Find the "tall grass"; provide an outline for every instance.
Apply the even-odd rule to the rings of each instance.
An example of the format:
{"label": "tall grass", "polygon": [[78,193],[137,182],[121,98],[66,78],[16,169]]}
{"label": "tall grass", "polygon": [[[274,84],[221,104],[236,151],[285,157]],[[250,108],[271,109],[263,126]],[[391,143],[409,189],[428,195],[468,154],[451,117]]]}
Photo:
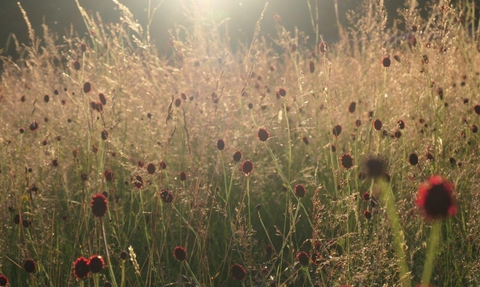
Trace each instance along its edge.
{"label": "tall grass", "polygon": [[[0,84],[0,200],[1,204],[0,273],[8,276],[11,286],[414,286],[428,280],[435,286],[479,286],[479,138],[480,112],[478,56],[478,36],[472,1],[455,6],[444,0],[431,6],[428,19],[420,19],[417,8],[399,11],[410,36],[392,39],[399,31],[387,28],[383,1],[366,1],[363,13],[350,13],[351,28],[339,27],[342,37],[338,43],[325,43],[319,34],[320,48],[308,47],[304,33],[285,30],[279,17],[268,19],[260,14],[253,40],[233,53],[228,35],[228,21],[216,24],[204,19],[202,7],[183,5],[192,25],[170,31],[170,55],[158,55],[150,40],[150,27],[142,29],[127,8],[115,0],[123,16],[118,23],[103,23],[99,15],[88,14],[78,5],[90,34],[86,37],[64,34],[60,46],[46,26],[41,41],[28,24],[32,45],[16,44],[21,58],[17,62],[3,56],[4,70]],[[415,202],[420,184],[436,173],[454,183],[458,209],[456,216],[432,224],[418,211]],[[105,270],[81,280],[74,277],[73,261],[82,256],[88,259],[93,254],[105,258]],[[387,160],[387,174],[377,181],[367,177],[365,162],[375,154]],[[104,217],[94,217],[90,206],[93,195],[101,193],[107,196],[108,210]],[[267,37],[261,33],[261,23],[274,21],[279,34]],[[28,274],[23,265],[26,258],[35,260],[36,272]],[[178,245],[186,250],[186,260],[176,260],[173,252]],[[267,130],[269,138],[263,142],[259,139],[259,129]],[[249,174],[242,163],[250,160],[254,168]],[[409,163],[411,153],[419,157],[418,165]],[[344,155],[353,158],[353,167],[346,166]],[[317,28],[318,16],[312,11],[312,25]],[[302,262],[300,252],[308,253],[309,263]],[[305,197],[297,192],[300,184],[306,188]],[[383,57],[389,57],[391,66],[382,65]],[[373,124],[377,118],[382,124],[378,130]]]}

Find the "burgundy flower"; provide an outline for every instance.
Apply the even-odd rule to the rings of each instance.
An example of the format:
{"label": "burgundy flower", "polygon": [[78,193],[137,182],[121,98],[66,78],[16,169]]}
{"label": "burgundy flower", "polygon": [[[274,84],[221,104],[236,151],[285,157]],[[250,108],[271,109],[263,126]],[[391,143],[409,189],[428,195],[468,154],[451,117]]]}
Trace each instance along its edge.
{"label": "burgundy flower", "polygon": [[163,170],[167,168],[167,166],[166,162],[162,161],[161,160],[159,164],[160,168],[161,169]]}
{"label": "burgundy flower", "polygon": [[233,264],[230,268],[230,272],[234,280],[241,281],[245,278],[246,274],[246,270],[245,269],[242,265],[238,264]]}
{"label": "burgundy flower", "polygon": [[277,92],[277,95],[283,97],[285,97],[287,93],[285,89],[283,88],[279,88]]}
{"label": "burgundy flower", "polygon": [[102,105],[106,105],[106,101],[107,101],[106,97],[103,93],[99,93],[99,99]]}
{"label": "burgundy flower", "polygon": [[97,255],[93,255],[89,258],[88,262],[88,266],[89,270],[93,273],[98,273],[102,271],[104,267],[104,260],[101,256]]}
{"label": "burgundy flower", "polygon": [[95,217],[102,217],[106,214],[108,207],[108,203],[106,198],[102,193],[98,193],[100,194],[97,194],[92,197],[91,206],[92,212]]}
{"label": "burgundy flower", "polygon": [[306,266],[310,265],[309,264],[309,257],[307,253],[305,252],[299,252],[296,257],[297,259],[297,261],[299,261],[301,265]]}
{"label": "burgundy flower", "polygon": [[381,129],[383,125],[381,120],[377,119],[373,122],[373,126],[375,130],[379,131]]}
{"label": "burgundy flower", "polygon": [[242,153],[240,151],[236,151],[233,156],[233,160],[237,162],[241,160],[242,156]]}
{"label": "burgundy flower", "polygon": [[382,59],[382,63],[383,67],[387,67],[386,68],[390,66],[391,65],[391,61],[389,57],[385,57]]}
{"label": "burgundy flower", "polygon": [[356,102],[351,102],[348,109],[350,113],[354,113],[356,109]]}
{"label": "burgundy flower", "polygon": [[143,179],[140,175],[136,175],[134,182],[134,186],[139,189],[143,187],[144,181],[143,183]]}
{"label": "burgundy flower", "polygon": [[32,259],[26,259],[25,261],[24,259],[23,267],[26,272],[32,274],[36,272],[36,268],[37,268],[36,262]]}
{"label": "burgundy flower", "polygon": [[402,120],[398,120],[397,123],[399,129],[404,129],[405,127],[405,122]]}
{"label": "burgundy flower", "polygon": [[45,95],[44,98],[44,102],[47,103],[48,103],[50,99],[49,95]]}
{"label": "burgundy flower", "polygon": [[178,246],[174,248],[174,252],[173,252],[175,259],[179,261],[183,261],[186,260],[186,256],[187,256],[185,248],[181,246]]}
{"label": "burgundy flower", "polygon": [[167,189],[164,189],[160,194],[161,197],[163,202],[167,203],[171,203],[173,200],[173,196],[172,192]]}
{"label": "burgundy flower", "polygon": [[365,210],[364,213],[364,217],[368,220],[370,220],[372,216],[371,212],[369,210]]}
{"label": "burgundy flower", "polygon": [[416,202],[417,205],[428,220],[442,219],[448,216],[454,216],[457,212],[455,196],[453,194],[453,184],[442,177],[438,175],[434,175],[421,185],[418,191]]}
{"label": "burgundy flower", "polygon": [[353,157],[349,154],[345,154],[341,156],[341,162],[342,166],[346,169],[349,169],[353,167]]}
{"label": "burgundy flower", "polygon": [[89,82],[85,82],[83,88],[84,93],[89,93],[91,90],[91,83]]}
{"label": "burgundy flower", "polygon": [[253,165],[252,161],[248,160],[244,161],[242,165],[242,169],[243,173],[247,176],[253,171]]}
{"label": "burgundy flower", "polygon": [[388,165],[386,159],[380,156],[370,155],[365,159],[364,166],[367,177],[372,178],[378,178],[382,176],[386,173],[387,165]]}
{"label": "burgundy flower", "polygon": [[9,282],[8,277],[4,276],[6,275],[0,274],[0,286],[3,286],[1,287],[8,285]]}
{"label": "burgundy flower", "polygon": [[418,164],[419,160],[418,155],[415,153],[413,153],[409,155],[409,159],[408,160],[410,164],[415,166],[416,165]]}
{"label": "burgundy flower", "polygon": [[77,60],[75,61],[74,61],[73,65],[75,70],[78,70],[76,71],[80,70],[81,66],[81,63]]}
{"label": "burgundy flower", "polygon": [[305,196],[306,192],[306,191],[305,187],[301,184],[297,184],[294,188],[294,191],[295,195],[301,198]]}
{"label": "burgundy flower", "polygon": [[312,61],[309,62],[309,67],[310,73],[314,73],[315,71],[315,63]]}
{"label": "burgundy flower", "polygon": [[74,263],[74,268],[73,272],[76,278],[81,279],[88,277],[90,269],[89,268],[88,261],[87,259],[83,257],[80,257],[76,259]]}
{"label": "burgundy flower", "polygon": [[29,128],[31,131],[35,131],[37,130],[39,126],[37,122],[35,121],[34,121],[30,124]]}
{"label": "burgundy flower", "polygon": [[370,194],[367,192],[366,192],[362,195],[362,199],[366,201],[370,200]]}
{"label": "burgundy flower", "polygon": [[102,140],[107,140],[109,134],[107,130],[103,129],[105,130],[102,130],[101,135]]}
{"label": "burgundy flower", "polygon": [[225,147],[225,143],[223,139],[219,139],[217,142],[217,146],[218,150],[223,150]]}
{"label": "burgundy flower", "polygon": [[185,181],[187,177],[187,176],[186,172],[182,171],[182,173],[181,171],[179,177],[181,181]]}
{"label": "burgundy flower", "polygon": [[152,175],[153,174],[155,173],[156,169],[155,165],[153,163],[149,163],[147,166],[147,172]]}
{"label": "burgundy flower", "polygon": [[113,171],[109,170],[105,170],[107,171],[104,171],[104,177],[106,181],[113,181],[114,177],[114,175]]}
{"label": "burgundy flower", "polygon": [[338,136],[341,134],[342,130],[342,129],[341,125],[336,125],[332,130],[333,135],[337,137]]}
{"label": "burgundy flower", "polygon": [[474,112],[478,115],[480,115],[480,105],[475,105],[473,109],[474,109]]}
{"label": "burgundy flower", "polygon": [[260,128],[258,132],[258,137],[260,141],[265,142],[269,139],[270,135],[268,131],[266,129],[262,128]]}

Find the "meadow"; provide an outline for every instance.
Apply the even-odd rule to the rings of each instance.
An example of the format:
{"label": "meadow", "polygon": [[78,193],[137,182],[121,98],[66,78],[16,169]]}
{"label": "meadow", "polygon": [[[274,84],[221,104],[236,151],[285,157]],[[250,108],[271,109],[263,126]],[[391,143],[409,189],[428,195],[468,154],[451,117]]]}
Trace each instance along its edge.
{"label": "meadow", "polygon": [[[383,1],[365,1],[362,11],[349,14],[352,25],[339,27],[340,42],[327,44],[318,34],[314,46],[308,45],[307,36],[300,31],[288,31],[282,24],[282,15],[269,19],[260,14],[252,41],[232,49],[227,21],[216,23],[204,17],[201,7],[184,7],[190,26],[179,26],[171,32],[169,54],[159,55],[150,38],[151,26],[140,27],[127,7],[115,1],[122,16],[118,23],[103,23],[100,16],[80,9],[89,32],[87,36],[76,35],[73,27],[67,35],[53,35],[45,25],[42,39],[29,29],[31,44],[15,43],[21,59],[1,58],[5,66],[0,82],[0,209],[1,225],[0,250],[0,286],[384,286],[480,286],[479,132],[480,120],[479,34],[473,1],[460,1],[455,5],[445,0],[430,6],[428,18],[421,18],[418,9],[399,10],[407,36],[397,38],[398,28],[387,28]],[[262,35],[261,23],[274,22],[277,35]],[[314,1],[309,1],[313,28],[318,20]]]}

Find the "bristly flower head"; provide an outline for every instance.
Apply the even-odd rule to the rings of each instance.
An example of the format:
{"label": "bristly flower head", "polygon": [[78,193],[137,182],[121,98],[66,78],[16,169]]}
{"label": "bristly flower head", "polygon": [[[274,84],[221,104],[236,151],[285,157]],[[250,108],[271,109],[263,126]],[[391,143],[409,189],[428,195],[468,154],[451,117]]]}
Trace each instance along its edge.
{"label": "bristly flower head", "polygon": [[164,189],[160,194],[162,201],[166,203],[171,203],[173,200],[173,196],[172,192],[167,189]]}
{"label": "bristly flower head", "polygon": [[81,279],[88,277],[90,269],[89,268],[87,259],[83,257],[80,257],[76,259],[74,263],[74,269],[73,271],[76,278]]}
{"label": "bristly flower head", "polygon": [[353,167],[353,157],[349,154],[345,154],[341,156],[341,164],[345,169],[349,169]]}
{"label": "bristly flower head", "polygon": [[236,151],[233,156],[233,160],[237,162],[241,160],[242,156],[242,153],[240,151]]}
{"label": "bristly flower head", "polygon": [[341,125],[337,125],[333,127],[332,132],[335,137],[337,137],[341,134],[342,130],[342,129]]}
{"label": "bristly flower head", "polygon": [[248,160],[244,161],[242,165],[242,169],[243,173],[247,176],[253,171],[253,165],[252,161]]}
{"label": "bristly flower head", "polygon": [[98,255],[93,255],[89,258],[88,262],[88,266],[89,270],[93,273],[98,273],[103,270],[104,266],[104,261],[102,257]]}
{"label": "bristly flower head", "polygon": [[25,261],[24,259],[23,267],[26,272],[32,274],[36,272],[36,268],[37,268],[36,262],[32,259],[26,259]]}
{"label": "bristly flower head", "polygon": [[108,207],[108,205],[106,197],[101,193],[97,194],[92,197],[91,206],[92,212],[95,217],[102,217],[106,214]]}
{"label": "bristly flower head", "polygon": [[270,136],[269,132],[265,129],[264,128],[260,128],[257,135],[260,141],[265,142],[268,140]]}
{"label": "bristly flower head", "polygon": [[386,159],[380,156],[374,155],[370,155],[365,159],[364,164],[365,174],[370,178],[378,178],[385,175],[387,168],[388,164]]}
{"label": "bristly flower head", "polygon": [[225,143],[223,139],[219,139],[217,142],[217,146],[218,150],[223,150],[225,147]]}
{"label": "bristly flower head", "polygon": [[114,175],[113,171],[109,170],[105,170],[104,173],[104,177],[106,181],[113,181],[114,177]]}
{"label": "bristly flower head", "polygon": [[304,186],[305,185],[299,184],[298,184],[294,187],[294,191],[295,195],[301,198],[305,196],[306,192],[306,190]]}
{"label": "bristly flower head", "polygon": [[387,56],[382,59],[382,63],[383,67],[384,67],[388,68],[391,64],[391,61],[389,57]]}
{"label": "bristly flower head", "polygon": [[453,194],[453,184],[442,177],[438,175],[434,175],[421,185],[418,191],[416,202],[417,205],[425,216],[427,220],[432,220],[441,219],[449,216],[453,216],[457,213],[456,200]]}
{"label": "bristly flower head", "polygon": [[179,261],[185,261],[187,256],[185,248],[181,246],[178,246],[174,248],[174,252],[173,252],[175,259]]}
{"label": "bristly flower head", "polygon": [[244,267],[242,265],[238,264],[233,264],[230,269],[231,274],[234,280],[241,281],[245,278],[246,274],[246,271]]}
{"label": "bristly flower head", "polygon": [[300,263],[300,264],[304,266],[308,266],[309,264],[309,257],[307,253],[305,252],[300,252],[298,253],[297,254],[297,259]]}
{"label": "bristly flower head", "polygon": [[3,286],[1,287],[8,285],[9,282],[8,277],[4,276],[6,275],[0,274],[0,286]]}

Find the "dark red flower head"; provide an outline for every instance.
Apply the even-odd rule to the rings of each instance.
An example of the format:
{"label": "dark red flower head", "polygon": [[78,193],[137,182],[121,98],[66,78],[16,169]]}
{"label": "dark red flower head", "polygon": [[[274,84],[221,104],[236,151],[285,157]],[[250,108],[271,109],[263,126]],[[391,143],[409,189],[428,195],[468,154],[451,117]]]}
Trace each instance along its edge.
{"label": "dark red flower head", "polygon": [[83,88],[84,93],[89,93],[91,90],[91,86],[90,82],[85,82]]}
{"label": "dark red flower head", "polygon": [[90,269],[89,268],[88,262],[89,262],[86,258],[82,257],[80,257],[76,259],[74,263],[74,270],[73,270],[75,277],[77,277],[79,279],[83,279],[87,277],[88,277]]}
{"label": "dark red flower head", "polygon": [[247,176],[253,171],[253,165],[252,161],[248,160],[244,161],[242,165],[242,169],[243,173]]}
{"label": "dark red flower head", "polygon": [[353,167],[353,157],[349,154],[345,154],[341,156],[341,164],[345,169],[349,169]]}
{"label": "dark red flower head", "polygon": [[297,184],[294,188],[294,192],[296,196],[301,197],[301,198],[305,196],[306,192],[306,191],[305,187],[301,184]]}
{"label": "dark red flower head", "polygon": [[114,177],[114,175],[113,171],[109,170],[105,170],[107,171],[104,171],[104,177],[106,181],[113,181]]}
{"label": "dark red flower head", "polygon": [[341,125],[337,125],[333,127],[332,131],[333,135],[337,137],[338,136],[341,134],[342,130],[342,129]]}
{"label": "dark red flower head", "polygon": [[387,67],[386,68],[390,66],[391,65],[391,61],[389,57],[385,57],[382,59],[382,63],[383,67]]}
{"label": "dark red flower head", "polygon": [[268,131],[266,129],[262,128],[260,128],[258,132],[258,137],[260,141],[265,142],[269,139],[270,135]]}
{"label": "dark red flower head", "polygon": [[186,172],[182,171],[182,173],[181,171],[179,177],[181,181],[185,181],[187,177],[187,176]]}
{"label": "dark red flower head", "polygon": [[30,124],[29,128],[31,131],[35,131],[37,130],[39,126],[37,122],[35,121],[34,121]]}
{"label": "dark red flower head", "polygon": [[372,214],[369,210],[365,210],[364,213],[364,217],[368,220],[370,220],[372,216]]}
{"label": "dark red flower head", "polygon": [[370,155],[365,159],[364,164],[365,174],[370,178],[378,178],[385,175],[387,168],[388,164],[386,159],[384,157],[375,155]]}
{"label": "dark red flower head", "polygon": [[162,197],[163,202],[167,203],[171,203],[173,200],[173,196],[172,192],[167,189],[165,189],[160,193],[161,199]]}
{"label": "dark red flower head", "polygon": [[307,253],[305,252],[299,252],[296,257],[298,261],[299,261],[301,265],[306,266],[308,266],[309,262],[309,257]]}
{"label": "dark red flower head", "polygon": [[149,163],[147,166],[147,172],[150,174],[154,174],[156,170],[156,168],[154,164],[153,163]]}
{"label": "dark red flower head", "polygon": [[245,269],[242,265],[238,264],[234,264],[230,267],[230,271],[232,276],[234,280],[241,281],[245,278],[246,274],[246,270]]}
{"label": "dark red flower head", "polygon": [[91,206],[92,212],[95,217],[102,217],[106,214],[108,207],[108,205],[106,197],[101,193],[97,194],[92,197]]}
{"label": "dark red flower head", "polygon": [[382,128],[383,124],[381,120],[379,119],[375,119],[377,120],[373,121],[373,125],[374,129],[378,131]]}
{"label": "dark red flower head", "polygon": [[411,165],[417,165],[419,161],[418,155],[415,153],[413,153],[409,155],[409,159],[408,160]]}
{"label": "dark red flower head", "polygon": [[36,262],[32,259],[26,259],[25,261],[24,259],[23,267],[26,272],[32,274],[36,272],[36,268],[37,268]]}
{"label": "dark red flower head", "polygon": [[217,142],[217,146],[218,150],[223,150],[225,147],[225,143],[223,139],[219,139]]}
{"label": "dark red flower head", "polygon": [[134,186],[139,189],[142,188],[144,183],[143,180],[142,176],[138,175],[136,175],[134,182]]}
{"label": "dark red flower head", "polygon": [[88,261],[88,266],[89,270],[93,273],[98,273],[102,271],[104,267],[104,260],[101,256],[97,255],[94,255],[90,257]]}
{"label": "dark red flower head", "polygon": [[176,246],[178,247],[175,247],[173,252],[175,259],[179,261],[185,261],[187,256],[185,248],[181,246]]}
{"label": "dark red flower head", "polygon": [[416,202],[417,205],[428,220],[442,219],[448,216],[454,216],[457,212],[455,196],[453,194],[453,184],[442,177],[438,175],[434,175],[421,185],[418,191]]}
{"label": "dark red flower head", "polygon": [[102,105],[106,105],[107,100],[105,95],[103,93],[99,93],[99,99]]}
{"label": "dark red flower head", "polygon": [[242,153],[240,151],[236,151],[233,156],[233,160],[237,162],[241,160],[242,156]]}
{"label": "dark red flower head", "polygon": [[285,97],[287,93],[285,89],[283,88],[279,88],[277,92],[277,95],[283,97]]}
{"label": "dark red flower head", "polygon": [[8,285],[9,282],[8,277],[4,276],[6,275],[0,274],[0,286],[4,286]]}
{"label": "dark red flower head", "polygon": [[473,109],[474,109],[474,112],[478,115],[480,115],[480,105],[475,105]]}

